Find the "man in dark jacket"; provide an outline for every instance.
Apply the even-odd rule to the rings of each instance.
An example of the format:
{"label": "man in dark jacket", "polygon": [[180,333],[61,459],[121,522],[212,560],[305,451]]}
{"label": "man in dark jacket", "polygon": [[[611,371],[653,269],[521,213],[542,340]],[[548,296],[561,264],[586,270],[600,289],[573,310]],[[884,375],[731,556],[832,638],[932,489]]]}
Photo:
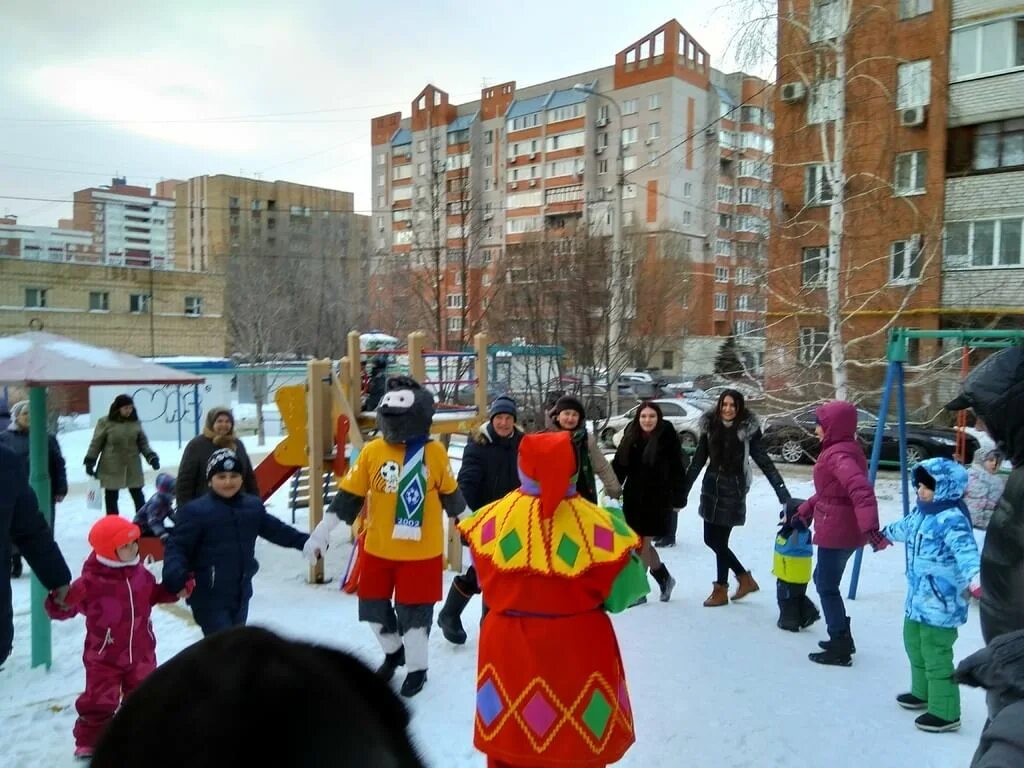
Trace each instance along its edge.
{"label": "man in dark jacket", "polygon": [[[21,401],[12,406],[10,414],[11,419],[7,428],[0,432],[0,445],[8,448],[19,456],[28,472],[30,450],[29,427],[29,401]],[[62,502],[67,495],[68,487],[65,462],[56,437],[51,434],[48,438],[48,467],[51,486],[51,512],[50,523],[51,529],[55,530],[55,512],[56,504]],[[21,576],[23,568],[22,560],[16,548],[12,551],[11,566],[11,576],[16,578]]]}
{"label": "man in dark jacket", "polygon": [[955,678],[960,684],[984,688],[987,692],[990,708],[990,719],[982,733],[979,745],[970,766],[974,768],[1001,768],[1024,765],[1024,630],[1002,634],[986,647],[963,660],[956,669]]}
{"label": "man in dark jacket", "polygon": [[945,407],[951,411],[972,408],[980,424],[1012,463],[1013,469],[987,529],[981,560],[981,591],[980,621],[984,640],[988,643],[1001,634],[1024,629],[1024,348],[1015,347],[997,352],[982,363],[963,382],[961,394]]}
{"label": "man in dark jacket", "polygon": [[[494,400],[489,409],[489,423],[472,435],[465,448],[457,481],[468,508],[475,511],[505,496],[520,486],[517,463],[519,447],[523,434],[517,427],[517,404],[510,396],[502,395]],[[447,640],[455,644],[464,644],[468,638],[461,621],[461,615],[472,596],[480,592],[476,571],[471,565],[465,574],[454,578],[444,605],[438,616],[438,625]]]}
{"label": "man in dark jacket", "polygon": [[[39,512],[37,499],[27,481],[27,471],[19,457],[8,449],[0,447],[0,563],[10,562],[12,544],[17,545],[39,580],[47,590],[56,591],[57,603],[62,604],[70,583],[71,575],[67,565],[53,538],[52,532]],[[13,644],[13,612],[10,576],[7,568],[0,568],[0,666],[8,658]]]}

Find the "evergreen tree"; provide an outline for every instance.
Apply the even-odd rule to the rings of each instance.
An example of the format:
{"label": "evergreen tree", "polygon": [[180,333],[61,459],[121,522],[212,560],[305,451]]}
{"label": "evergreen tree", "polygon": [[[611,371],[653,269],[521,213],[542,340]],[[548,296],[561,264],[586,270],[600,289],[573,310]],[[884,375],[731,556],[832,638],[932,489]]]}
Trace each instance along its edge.
{"label": "evergreen tree", "polygon": [[729,379],[738,379],[744,376],[744,367],[741,361],[734,336],[730,335],[723,343],[716,357],[714,368],[714,372],[721,377]]}

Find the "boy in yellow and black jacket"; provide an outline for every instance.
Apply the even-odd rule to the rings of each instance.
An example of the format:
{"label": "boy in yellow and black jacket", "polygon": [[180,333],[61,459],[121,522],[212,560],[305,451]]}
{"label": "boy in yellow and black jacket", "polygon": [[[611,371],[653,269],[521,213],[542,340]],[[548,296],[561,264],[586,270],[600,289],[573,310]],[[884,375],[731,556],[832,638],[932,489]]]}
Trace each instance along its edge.
{"label": "boy in yellow and black jacket", "polygon": [[811,542],[811,532],[804,526],[793,526],[792,519],[804,499],[790,499],[780,513],[781,524],[775,540],[775,550],[773,562],[773,573],[777,578],[777,599],[780,611],[777,626],[782,630],[797,632],[810,626],[821,617],[818,609],[805,593],[812,574],[813,546]]}

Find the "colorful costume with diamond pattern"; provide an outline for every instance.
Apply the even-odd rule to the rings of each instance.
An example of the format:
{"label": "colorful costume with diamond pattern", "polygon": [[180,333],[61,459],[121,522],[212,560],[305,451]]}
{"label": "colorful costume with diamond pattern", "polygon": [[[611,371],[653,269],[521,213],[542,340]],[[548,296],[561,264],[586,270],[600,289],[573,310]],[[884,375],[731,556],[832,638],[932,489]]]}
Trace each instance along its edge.
{"label": "colorful costume with diamond pattern", "polygon": [[475,744],[494,766],[603,766],[618,761],[634,741],[634,727],[623,665],[614,631],[602,605],[639,542],[637,535],[619,518],[578,496],[574,487],[575,458],[568,432],[524,436],[518,462],[523,486],[459,524],[469,544],[489,609],[481,628],[478,668]]}

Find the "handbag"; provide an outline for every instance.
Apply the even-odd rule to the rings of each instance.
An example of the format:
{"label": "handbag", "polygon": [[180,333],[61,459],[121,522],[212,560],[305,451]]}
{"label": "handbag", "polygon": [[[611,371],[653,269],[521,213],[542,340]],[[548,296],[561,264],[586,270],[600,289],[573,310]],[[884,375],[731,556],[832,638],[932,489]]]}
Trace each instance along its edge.
{"label": "handbag", "polygon": [[[620,613],[628,608],[641,598],[649,594],[650,590],[646,567],[637,553],[632,551],[627,562],[614,581],[610,592],[603,605],[606,610],[611,613]],[[612,515],[625,523],[624,513],[619,502],[606,501],[603,508]]]}
{"label": "handbag", "polygon": [[98,479],[90,479],[87,494],[87,508],[91,510],[99,511],[103,509],[103,490]]}

